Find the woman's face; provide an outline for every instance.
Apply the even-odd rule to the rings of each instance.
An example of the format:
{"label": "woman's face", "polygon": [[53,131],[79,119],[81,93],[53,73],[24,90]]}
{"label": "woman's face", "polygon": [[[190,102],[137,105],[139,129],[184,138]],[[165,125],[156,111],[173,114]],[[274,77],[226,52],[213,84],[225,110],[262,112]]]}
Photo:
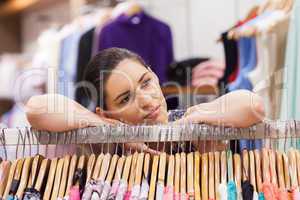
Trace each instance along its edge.
{"label": "woman's face", "polygon": [[138,62],[130,59],[125,59],[119,63],[117,67],[112,71],[105,85],[105,99],[107,107],[106,113],[108,117],[130,124],[139,124],[144,123],[148,124],[165,123],[168,121],[167,109],[166,102],[161,90],[157,76],[151,71]]}

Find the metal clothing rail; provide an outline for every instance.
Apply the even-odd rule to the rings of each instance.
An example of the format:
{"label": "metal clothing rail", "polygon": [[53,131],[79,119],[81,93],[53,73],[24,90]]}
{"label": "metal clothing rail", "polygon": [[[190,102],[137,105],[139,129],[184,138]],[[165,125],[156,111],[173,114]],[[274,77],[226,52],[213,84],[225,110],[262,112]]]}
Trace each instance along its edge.
{"label": "metal clothing rail", "polygon": [[265,139],[300,138],[300,121],[290,120],[292,121],[273,121],[261,123],[247,128],[234,128],[218,126],[213,126],[202,124],[187,124],[177,125],[179,124],[157,125],[150,126],[148,125],[130,126],[126,125],[116,126],[105,126],[84,128],[66,132],[51,132],[34,130],[28,127],[7,129],[0,129],[0,135],[1,143],[7,145],[30,145],[39,144],[43,145],[50,144],[83,144],[106,143],[146,142],[161,142],[203,140],[226,140],[249,139]]}

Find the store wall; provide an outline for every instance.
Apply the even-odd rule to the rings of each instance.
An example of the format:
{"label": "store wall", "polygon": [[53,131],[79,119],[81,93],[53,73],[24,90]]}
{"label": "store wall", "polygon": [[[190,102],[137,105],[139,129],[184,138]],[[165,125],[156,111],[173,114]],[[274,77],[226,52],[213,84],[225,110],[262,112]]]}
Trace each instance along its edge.
{"label": "store wall", "polygon": [[[223,49],[222,45],[216,42],[220,34],[231,26],[239,19],[244,17],[251,8],[254,5],[263,1],[261,0],[228,0],[224,1],[216,0],[139,0],[145,7],[148,12],[154,16],[166,22],[171,26],[173,34],[175,54],[176,59],[178,60],[195,56],[199,56],[221,58],[223,57]],[[49,16],[50,21],[62,24],[67,23],[70,19],[70,6],[66,1],[62,1],[59,3],[46,9],[32,12],[24,13],[22,19],[23,25],[22,29],[23,49],[28,52],[33,51],[36,43],[36,39],[42,30],[51,24],[44,21],[38,16],[45,15]]]}

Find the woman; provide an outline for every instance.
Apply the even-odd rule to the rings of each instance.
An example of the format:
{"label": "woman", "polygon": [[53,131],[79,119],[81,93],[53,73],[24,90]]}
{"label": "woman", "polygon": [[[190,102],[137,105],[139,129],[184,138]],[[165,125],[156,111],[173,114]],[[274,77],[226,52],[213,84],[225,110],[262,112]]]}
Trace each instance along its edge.
{"label": "woman", "polygon": [[[29,121],[34,128],[51,131],[64,131],[91,126],[97,126],[103,124],[113,124],[121,122],[134,125],[143,123],[147,124],[168,123],[168,115],[166,103],[160,87],[158,78],[144,62],[139,56],[125,49],[111,48],[103,51],[94,57],[87,67],[85,75],[89,92],[97,107],[95,113],[91,112],[76,102],[58,94],[50,94],[32,97],[27,104],[27,117]],[[188,109],[182,118],[173,123],[187,123],[185,122],[202,123],[239,127],[247,127],[262,120],[264,116],[264,110],[261,98],[255,94],[248,91],[241,90],[227,94],[209,103],[199,104]],[[147,148],[143,145],[137,144],[138,148]]]}

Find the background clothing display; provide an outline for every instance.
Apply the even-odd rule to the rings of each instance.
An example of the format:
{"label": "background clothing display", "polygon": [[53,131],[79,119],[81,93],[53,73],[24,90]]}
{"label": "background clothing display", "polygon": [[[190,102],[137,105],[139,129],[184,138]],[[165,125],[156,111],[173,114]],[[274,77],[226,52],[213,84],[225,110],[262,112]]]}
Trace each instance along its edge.
{"label": "background clothing display", "polygon": [[126,16],[124,13],[117,18],[103,27],[100,33],[99,38],[99,51],[107,48],[114,47],[125,48],[136,53],[142,57],[145,61],[158,76],[161,83],[167,82],[167,67],[170,63],[174,61],[173,50],[173,44],[171,31],[170,27],[166,24],[150,16],[143,11],[132,16]]}

